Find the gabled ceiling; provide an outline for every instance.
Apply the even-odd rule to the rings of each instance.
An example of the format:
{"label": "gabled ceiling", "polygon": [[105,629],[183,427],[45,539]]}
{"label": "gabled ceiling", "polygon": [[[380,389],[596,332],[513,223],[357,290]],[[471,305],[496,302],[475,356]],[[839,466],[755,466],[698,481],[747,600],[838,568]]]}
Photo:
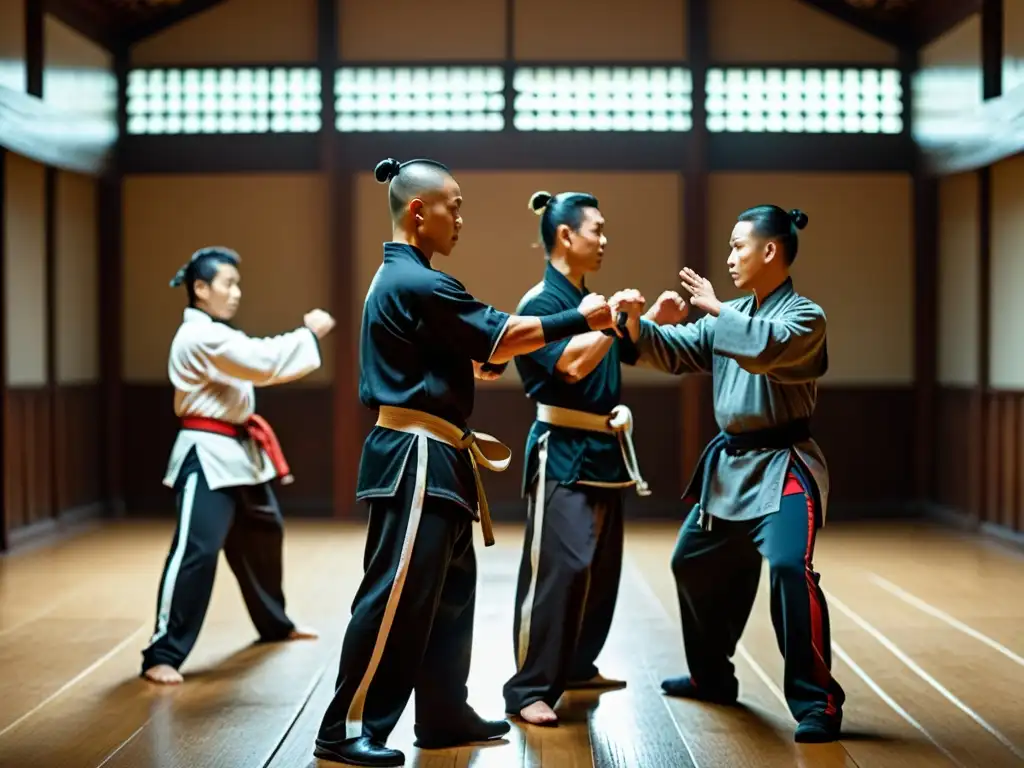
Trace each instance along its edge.
{"label": "gabled ceiling", "polygon": [[916,49],[932,41],[981,8],[982,0],[800,0],[805,3],[821,10],[870,34],[907,49]]}
{"label": "gabled ceiling", "polygon": [[225,0],[46,0],[46,10],[65,22],[109,48],[126,46],[178,23]]}

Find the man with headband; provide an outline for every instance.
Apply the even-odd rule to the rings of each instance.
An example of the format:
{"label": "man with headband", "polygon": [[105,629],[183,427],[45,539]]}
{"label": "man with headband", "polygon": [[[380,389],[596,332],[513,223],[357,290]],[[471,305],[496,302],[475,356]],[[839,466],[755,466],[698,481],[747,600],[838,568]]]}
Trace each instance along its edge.
{"label": "man with headband", "polygon": [[316,638],[316,632],[298,629],[286,614],[282,583],[283,520],[270,483],[276,477],[284,484],[292,481],[290,470],[274,434],[268,423],[254,413],[254,388],[279,384],[302,378],[321,366],[319,342],[335,325],[330,315],[318,308],[306,314],[302,328],[271,338],[252,338],[228,324],[237,312],[241,296],[238,253],[221,246],[199,249],[171,280],[171,287],[185,286],[189,302],[170,349],[168,373],[175,390],[174,408],[181,425],[163,483],[176,491],[178,523],[160,583],[155,631],[143,654],[142,675],[155,683],[174,684],[183,682],[179,669],[195,644],[209,604],[220,550],[224,549],[261,642]]}
{"label": "man with headband", "polygon": [[[633,446],[631,411],[621,404],[621,363],[633,364],[637,356],[631,343],[612,334],[594,332],[552,343],[514,361],[528,397],[537,402],[537,416],[527,438],[523,493],[529,497],[527,523],[519,573],[513,634],[517,671],[503,687],[507,712],[535,725],[556,725],[558,719],[553,707],[566,689],[612,689],[626,684],[602,676],[594,664],[607,638],[614,613],[622,565],[624,489],[633,486],[641,497],[651,493],[639,470]],[[540,216],[540,233],[547,260],[543,281],[524,295],[516,312],[533,316],[555,313],[576,306],[588,293],[586,277],[600,270],[606,245],[605,222],[596,198],[588,193],[534,193],[528,207]],[[616,312],[638,313],[646,302],[637,290],[624,290],[609,299]],[[675,305],[660,300],[656,307],[666,317],[657,321],[679,322],[686,311],[681,298]]]}
{"label": "man with headband", "polygon": [[388,183],[393,232],[364,303],[360,347],[360,400],[378,412],[378,422],[364,443],[356,495],[370,503],[364,579],[358,588],[342,649],[335,695],[323,718],[314,753],[319,758],[359,766],[402,766],[405,755],[384,745],[415,690],[417,746],[441,749],[500,737],[510,730],[507,721],[485,721],[467,703],[475,599],[476,571],[472,523],[479,518],[486,545],[494,543],[479,467],[500,471],[508,467],[511,451],[491,436],[473,432],[468,424],[473,408],[475,379],[493,375],[486,371],[563,338],[613,327],[613,313],[605,298],[591,293],[571,309],[542,317],[511,316],[476,300],[459,282],[435,267],[437,257],[451,254],[462,227],[460,187],[447,167],[429,159],[398,163],[389,158],[376,166],[377,181]]}

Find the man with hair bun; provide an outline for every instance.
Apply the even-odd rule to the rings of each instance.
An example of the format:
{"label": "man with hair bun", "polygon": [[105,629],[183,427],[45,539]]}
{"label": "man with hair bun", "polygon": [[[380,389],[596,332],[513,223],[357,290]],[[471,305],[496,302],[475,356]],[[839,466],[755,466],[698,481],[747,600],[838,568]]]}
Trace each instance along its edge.
{"label": "man with hair bun", "polygon": [[[621,385],[620,363],[633,364],[637,358],[632,343],[611,332],[594,332],[551,343],[514,361],[528,397],[537,402],[537,414],[527,438],[523,493],[527,498],[527,524],[519,572],[513,635],[517,671],[503,688],[507,712],[535,725],[557,726],[556,703],[567,688],[612,689],[626,684],[603,676],[594,664],[611,628],[622,564],[624,489],[633,486],[641,497],[651,493],[639,470],[632,442],[632,413],[620,403]],[[607,241],[604,218],[593,194],[536,192],[528,205],[540,218],[540,234],[547,261],[543,280],[524,295],[516,312],[525,315],[544,315],[572,308],[588,295],[586,277],[600,270]],[[617,293],[608,301],[618,317],[641,311],[646,300],[631,288]],[[687,306],[677,294],[660,297],[654,322],[680,322]]]}
{"label": "man with hair bun", "polygon": [[826,603],[813,562],[815,535],[824,522],[830,483],[825,458],[809,431],[820,379],[827,371],[826,317],[820,306],[795,291],[789,271],[798,251],[798,232],[809,222],[805,213],[764,204],[740,213],[729,242],[728,268],[735,286],[751,295],[728,302],[719,301],[710,282],[688,268],[679,273],[692,305],[708,313],[693,324],[659,328],[631,309],[627,327],[640,355],[638,363],[676,374],[701,372],[712,374],[715,417],[721,431],[706,447],[683,499],[694,505],[683,524],[671,560],[678,596],[689,675],[663,680],[662,687],[669,695],[727,704],[738,700],[738,684],[731,660],[755,600],[763,557],[769,564],[772,620],[784,662],[784,694],[797,724],[796,742],[830,742],[839,738],[845,693],[832,675],[829,621]]}
{"label": "man with hair bun", "polygon": [[223,547],[261,641],[316,638],[316,632],[297,629],[286,614],[282,583],[283,520],[270,481],[291,482],[291,473],[270,424],[254,413],[254,389],[301,379],[321,366],[319,342],[335,326],[332,317],[318,308],[305,315],[301,328],[272,338],[251,338],[230,325],[241,300],[239,255],[229,248],[211,247],[198,250],[171,280],[171,287],[185,286],[188,299],[182,322],[171,344],[167,373],[175,389],[174,406],[182,427],[172,449],[164,483],[176,491],[178,522],[160,582],[155,631],[143,654],[142,675],[152,683],[181,684],[180,667],[196,642],[210,601],[219,553]]}
{"label": "man with hair bun", "polygon": [[388,158],[375,167],[377,181],[388,184],[393,233],[364,302],[360,342],[360,400],[378,413],[377,424],[364,441],[356,497],[370,504],[363,580],[358,588],[342,648],[335,694],[323,718],[313,753],[319,758],[360,766],[403,766],[405,754],[385,744],[415,689],[417,747],[440,748],[499,738],[509,731],[508,722],[483,720],[467,703],[475,601],[476,569],[472,523],[479,520],[486,545],[494,544],[479,467],[503,472],[512,454],[500,441],[469,428],[476,378],[491,378],[515,356],[527,354],[561,339],[615,327],[612,312],[604,297],[590,294],[572,308],[540,317],[511,316],[477,300],[459,282],[434,266],[438,256],[448,256],[456,245],[463,222],[461,189],[449,169],[436,161],[421,159],[402,163]]}

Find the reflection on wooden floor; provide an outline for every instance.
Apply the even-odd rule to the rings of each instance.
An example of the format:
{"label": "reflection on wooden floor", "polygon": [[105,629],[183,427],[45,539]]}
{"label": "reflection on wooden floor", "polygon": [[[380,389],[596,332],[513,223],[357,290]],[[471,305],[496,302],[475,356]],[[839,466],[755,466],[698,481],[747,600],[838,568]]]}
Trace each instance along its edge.
{"label": "reflection on wooden floor", "polygon": [[[628,554],[612,636],[599,662],[604,673],[630,681],[623,691],[571,697],[561,703],[562,726],[553,730],[515,726],[506,741],[486,748],[418,752],[414,747],[410,705],[390,743],[406,751],[410,766],[494,768],[519,766],[655,768],[777,766],[1007,766],[1024,764],[1024,556],[984,540],[946,529],[917,526],[832,526],[820,536],[817,562],[831,611],[836,674],[848,694],[842,743],[799,747],[792,742],[793,725],[779,691],[782,664],[768,617],[767,578],[736,659],[744,708],[730,709],[668,699],[658,691],[661,677],[685,671],[668,558],[676,531],[672,525],[631,525],[628,532]],[[105,524],[72,538],[0,559],[0,766],[15,768],[204,768],[306,768],[313,765],[311,743],[332,690],[338,649],[361,566],[363,527],[291,521],[287,538],[286,586],[291,614],[325,633],[319,642],[253,648],[253,633],[231,574],[222,563],[211,609],[181,688],[154,688],[136,677],[141,651],[151,629],[156,587],[171,532],[170,524]],[[501,685],[513,669],[511,634],[514,587],[521,528],[498,528],[498,546],[478,550],[480,572],[471,701],[483,715],[502,716]]]}

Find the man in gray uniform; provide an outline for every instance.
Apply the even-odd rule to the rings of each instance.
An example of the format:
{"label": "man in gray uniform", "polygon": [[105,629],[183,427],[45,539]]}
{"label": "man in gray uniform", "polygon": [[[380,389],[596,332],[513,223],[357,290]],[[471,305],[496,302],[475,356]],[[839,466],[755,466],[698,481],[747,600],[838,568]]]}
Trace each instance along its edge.
{"label": "man in gray uniform", "polygon": [[827,372],[826,319],[820,306],[795,292],[789,270],[798,250],[797,230],[806,226],[807,216],[799,211],[787,212],[775,206],[758,206],[742,213],[732,233],[728,263],[735,286],[752,294],[730,302],[719,302],[709,281],[686,268],[680,274],[691,304],[708,314],[692,324],[660,327],[631,311],[628,327],[639,353],[639,364],[676,374],[700,372],[712,374],[715,415],[721,431],[704,450],[684,498],[695,504],[683,524],[671,561],[678,592],[684,643],[690,675],[664,680],[661,687],[670,695],[723,703],[735,702],[739,690],[731,660],[756,596],[762,557],[769,561],[771,588],[771,614],[779,645],[785,659],[784,691],[791,712],[799,724],[794,735],[797,742],[826,742],[838,739],[845,693],[832,676],[829,623],[825,599],[812,564],[816,530],[824,523],[829,486],[826,460],[810,433],[809,421],[815,407],[817,380]]}

